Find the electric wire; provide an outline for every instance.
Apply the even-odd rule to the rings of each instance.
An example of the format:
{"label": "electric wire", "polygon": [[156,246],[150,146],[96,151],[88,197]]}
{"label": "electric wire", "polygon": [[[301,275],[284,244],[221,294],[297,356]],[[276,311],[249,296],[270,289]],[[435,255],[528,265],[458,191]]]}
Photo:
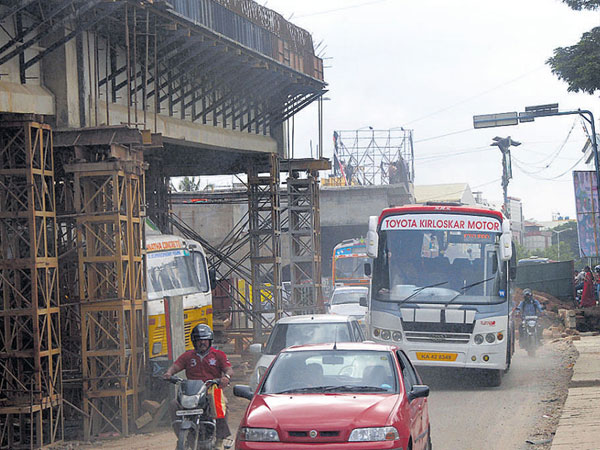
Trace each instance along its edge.
{"label": "electric wire", "polygon": [[294,17],[299,18],[309,17],[327,14],[336,12],[349,9],[366,6],[379,3],[387,2],[389,0],[373,0],[373,1],[356,4],[343,7],[336,8],[328,10],[319,11],[314,13],[307,14],[296,16]]}

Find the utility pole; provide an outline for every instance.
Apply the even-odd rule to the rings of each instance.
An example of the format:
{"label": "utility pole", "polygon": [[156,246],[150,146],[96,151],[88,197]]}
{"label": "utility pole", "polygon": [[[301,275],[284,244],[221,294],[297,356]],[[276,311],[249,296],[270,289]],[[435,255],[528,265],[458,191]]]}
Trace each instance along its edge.
{"label": "utility pole", "polygon": [[491,146],[497,146],[500,150],[502,154],[502,165],[503,169],[502,176],[502,183],[504,199],[504,210],[506,217],[510,219],[510,209],[508,203],[508,197],[507,190],[509,181],[512,177],[512,172],[510,152],[510,146],[518,146],[522,143],[512,140],[510,136],[506,137],[507,138],[494,137]]}

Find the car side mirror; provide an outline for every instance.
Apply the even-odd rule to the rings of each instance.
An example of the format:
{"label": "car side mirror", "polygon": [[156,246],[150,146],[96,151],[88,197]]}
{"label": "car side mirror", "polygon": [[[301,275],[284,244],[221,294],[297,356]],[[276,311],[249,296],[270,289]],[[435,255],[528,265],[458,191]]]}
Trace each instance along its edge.
{"label": "car side mirror", "polygon": [[251,389],[248,385],[235,385],[233,389],[234,396],[245,398],[251,401],[253,397],[253,393]]}
{"label": "car side mirror", "polygon": [[365,307],[367,307],[368,306],[367,299],[366,297],[360,297],[359,301],[359,305]]}
{"label": "car side mirror", "polygon": [[517,267],[511,266],[509,272],[510,279],[511,281],[515,281],[517,278]]}
{"label": "car side mirror", "polygon": [[327,308],[329,308],[331,306],[330,302],[324,302],[324,306]]}
{"label": "car side mirror", "polygon": [[262,353],[262,344],[260,343],[254,343],[256,344],[251,344],[248,348],[251,354],[252,353],[258,353],[258,354]]}
{"label": "car side mirror", "polygon": [[429,386],[425,385],[413,385],[412,389],[411,390],[408,394],[408,401],[411,402],[415,399],[418,398],[424,398],[429,396],[429,392],[430,392]]}
{"label": "car side mirror", "polygon": [[372,274],[372,270],[371,263],[364,263],[364,268],[363,270],[365,275],[367,276],[371,276]]}

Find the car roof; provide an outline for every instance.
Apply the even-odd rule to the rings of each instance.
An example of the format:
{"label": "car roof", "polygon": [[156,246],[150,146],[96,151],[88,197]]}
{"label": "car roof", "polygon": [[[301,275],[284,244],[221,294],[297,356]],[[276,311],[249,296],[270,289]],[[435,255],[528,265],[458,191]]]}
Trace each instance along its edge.
{"label": "car roof", "polygon": [[339,287],[335,287],[333,292],[339,292],[354,291],[358,290],[359,291],[365,290],[368,291],[370,287],[366,286],[341,286]]}
{"label": "car roof", "polygon": [[308,323],[344,323],[355,319],[348,316],[331,314],[313,314],[311,315],[303,315],[286,317],[279,320],[276,324],[285,324]]}
{"label": "car roof", "polygon": [[399,349],[398,346],[365,341],[363,342],[344,342],[320,344],[312,344],[291,346],[281,351],[283,352],[293,351],[320,350],[334,350],[334,344],[335,346],[335,350],[361,350],[368,351],[366,350],[375,351],[395,351]]}

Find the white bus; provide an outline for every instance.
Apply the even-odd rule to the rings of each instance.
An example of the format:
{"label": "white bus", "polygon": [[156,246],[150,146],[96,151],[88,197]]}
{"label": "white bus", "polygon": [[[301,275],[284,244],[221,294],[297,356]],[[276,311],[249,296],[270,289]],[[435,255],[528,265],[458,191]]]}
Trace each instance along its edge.
{"label": "white bus", "polygon": [[384,209],[380,217],[370,217],[366,251],[373,259],[371,296],[367,320],[370,338],[376,341],[397,344],[407,353],[415,365],[482,369],[487,383],[496,386],[500,384],[502,375],[509,367],[514,347],[514,327],[511,314],[510,282],[514,277],[510,225],[500,212],[482,208],[427,204]]}

